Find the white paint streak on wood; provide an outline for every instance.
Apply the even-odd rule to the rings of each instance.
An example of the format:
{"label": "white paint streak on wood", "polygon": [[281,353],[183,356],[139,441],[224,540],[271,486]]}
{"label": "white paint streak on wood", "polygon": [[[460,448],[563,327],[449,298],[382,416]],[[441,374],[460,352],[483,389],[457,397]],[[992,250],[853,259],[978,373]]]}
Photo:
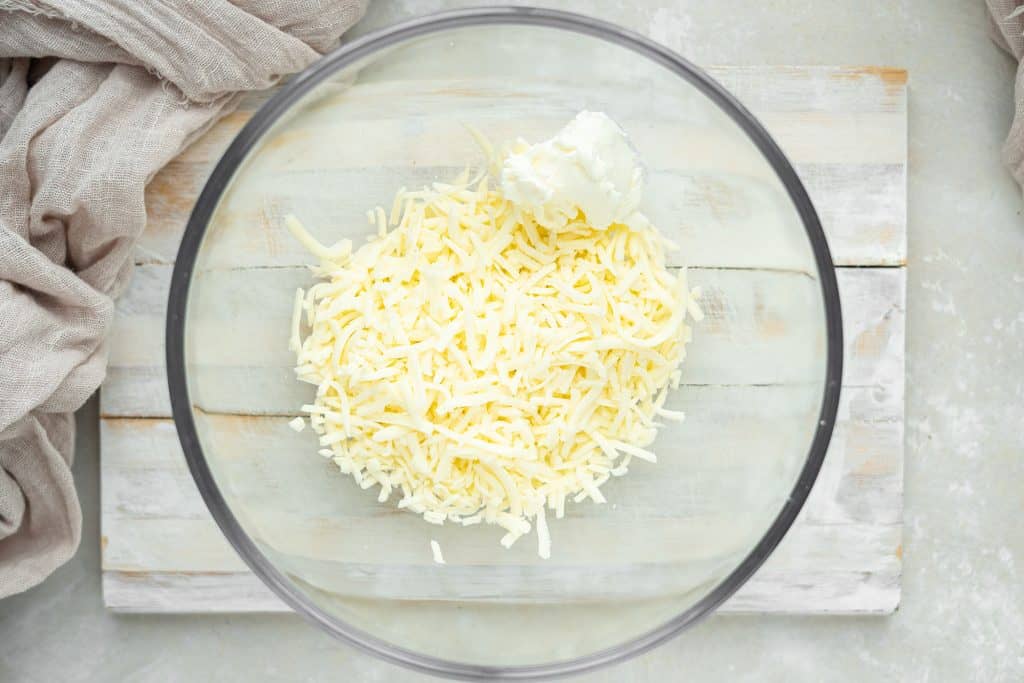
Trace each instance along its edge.
{"label": "white paint streak on wood", "polygon": [[[905,277],[903,268],[862,268],[906,264],[906,74],[898,70],[870,68],[715,68],[711,72],[756,112],[793,160],[817,208],[837,264],[860,267],[838,270],[847,347],[843,397],[836,431],[821,475],[798,522],[763,568],[724,607],[725,612],[890,613],[899,604],[902,506],[903,368]],[[249,573],[213,523],[189,477],[169,414],[163,364],[163,322],[170,267],[188,213],[214,161],[267,95],[256,94],[158,174],[146,192],[149,224],[138,248],[136,278],[118,305],[108,379],[101,394],[104,600],[110,608],[125,612],[278,611],[284,606]],[[607,564],[586,567],[597,583],[579,582],[580,570],[540,564],[522,541],[511,581],[469,565],[442,568],[450,573],[438,577],[427,553],[410,553],[397,568],[361,566],[345,554],[344,520],[360,520],[369,536],[418,534],[420,521],[376,504],[370,495],[341,496],[336,509],[314,510],[334,544],[299,534],[286,521],[302,507],[279,494],[290,475],[312,486],[351,486],[320,458],[290,462],[272,456],[295,451],[299,435],[286,428],[284,416],[206,415],[201,420],[218,421],[219,452],[237,453],[218,473],[248,499],[269,501],[273,514],[252,513],[245,521],[303,575],[331,591],[373,575],[372,594],[433,600],[443,595],[443,581],[459,580],[477,600],[544,600],[570,589],[573,599],[588,600],[630,569]],[[679,161],[696,158],[685,142],[655,145],[671,133],[671,119],[652,120],[650,111],[622,114],[627,127],[635,114],[638,145],[659,147],[649,158],[651,188],[673,199],[660,206],[669,234],[683,244],[708,293],[705,354],[694,346],[689,382],[728,383],[730,367],[715,367],[714,347],[738,336],[768,353],[804,339],[786,308],[817,284],[799,273],[763,273],[737,278],[719,267],[748,267],[780,262],[764,228],[775,191],[756,166],[709,170]],[[695,487],[689,496],[666,507],[656,495],[644,497],[644,483],[688,462],[699,443],[722,453],[704,469],[758,467],[756,443],[768,444],[786,429],[771,430],[769,419],[806,420],[798,409],[811,394],[793,385],[760,387],[761,400],[747,387],[691,386],[677,396],[690,415],[680,447],[654,469],[635,469],[613,489],[631,509],[684,538],[699,529],[694,517],[709,504]],[[258,414],[291,414],[297,402],[279,390],[293,384],[283,343],[268,371],[265,353],[214,356],[204,408]],[[217,290],[256,291],[266,300],[262,322],[238,302],[207,301],[211,320],[224,315],[233,325],[209,328],[208,334],[244,337],[269,351],[294,287],[307,276],[299,269],[205,273],[204,277],[230,279]],[[280,232],[271,188],[270,201],[238,209],[225,224],[236,248],[228,261],[204,264],[208,267],[301,266],[309,258]],[[297,164],[285,192],[322,192],[325,182],[339,187],[355,172],[377,201],[388,201],[395,185],[395,168],[384,173],[341,159],[315,183]],[[646,584],[651,595],[678,590],[708,567],[684,558],[684,544],[652,552]],[[449,160],[427,139],[418,148],[393,149],[396,169],[415,158],[430,165],[406,172],[417,183],[448,177],[456,165],[476,157],[471,143]],[[552,91],[511,129],[548,134],[576,104],[571,93]],[[626,533],[601,511],[583,505],[564,523],[585,547],[591,534]],[[405,82],[422,96],[454,98],[469,112],[482,82]],[[309,223],[315,231],[362,215],[367,196],[348,206],[339,192],[339,201]],[[395,121],[381,120],[340,127],[337,136],[394,133]],[[508,114],[479,110],[481,127],[500,138]],[[721,230],[722,240],[688,240],[687,223]],[[358,85],[360,98],[389,97],[394,84]],[[745,429],[714,430],[726,404]],[[447,553],[459,562],[459,535],[440,529]],[[742,381],[779,367],[741,368]],[[760,377],[770,383],[795,377]],[[234,390],[216,393],[220,381]]]}

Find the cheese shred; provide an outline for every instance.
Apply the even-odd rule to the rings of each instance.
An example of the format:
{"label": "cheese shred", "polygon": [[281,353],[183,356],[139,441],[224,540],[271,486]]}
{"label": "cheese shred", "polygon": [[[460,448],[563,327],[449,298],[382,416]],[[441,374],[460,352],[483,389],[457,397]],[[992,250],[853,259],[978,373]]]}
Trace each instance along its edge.
{"label": "cheese shred", "polygon": [[432,539],[430,542],[433,560],[436,564],[440,564],[442,565],[446,564],[440,545],[437,541]]}
{"label": "cheese shred", "polygon": [[[378,206],[366,214],[375,228],[374,239],[353,252],[347,240],[329,248],[318,243],[293,215],[285,218],[286,226],[321,263],[313,272],[322,278],[305,292],[297,291],[289,345],[296,354],[298,378],[317,386],[316,400],[303,408],[326,456],[364,488],[377,486],[381,502],[400,494],[396,504],[435,524],[495,524],[503,529],[501,543],[507,547],[536,526],[539,556],[550,557],[551,543],[544,507],[563,517],[566,500],[605,502],[599,488],[612,477],[626,474],[631,459],[657,461],[648,447],[656,436],[655,417],[682,420],[682,413],[662,408],[668,388],[678,385],[679,371],[691,333],[688,321],[701,319],[697,291],[688,288],[684,271],[675,275],[665,267],[665,240],[641,214],[598,230],[579,212],[573,220],[548,224],[510,201],[485,173],[470,181],[466,172],[456,182],[397,193],[388,213]],[[430,542],[436,561],[443,563],[438,544]]]}

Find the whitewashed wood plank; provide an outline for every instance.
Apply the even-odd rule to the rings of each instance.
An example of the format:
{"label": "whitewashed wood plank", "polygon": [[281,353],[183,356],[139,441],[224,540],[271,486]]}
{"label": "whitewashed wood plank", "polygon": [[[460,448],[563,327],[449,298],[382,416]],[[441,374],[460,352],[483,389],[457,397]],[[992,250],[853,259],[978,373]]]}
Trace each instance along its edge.
{"label": "whitewashed wood plank", "polygon": [[[876,139],[897,141],[887,129],[900,130],[896,123],[906,112],[906,74],[903,70],[866,69],[838,72],[828,69],[806,68],[799,74],[786,67],[736,67],[716,70],[715,76],[769,126],[775,115],[785,128],[774,134],[781,140],[790,140],[818,161],[838,152],[840,161],[849,163],[869,157],[904,159],[899,146],[866,151],[853,144],[858,136],[844,136],[846,141],[824,140],[824,146],[815,148],[805,143],[819,124],[832,121],[841,128],[858,121],[856,133],[870,135],[874,129],[882,136]],[[549,135],[564,124],[564,115],[584,109],[591,100],[592,86],[558,81],[483,78],[379,79],[345,87],[333,86],[311,103],[303,123],[331,123],[339,111],[357,127],[373,124],[388,126],[393,134],[403,121],[422,132],[428,104],[443,102],[448,113],[454,111],[490,123],[508,121],[503,139]],[[612,104],[616,120],[663,124],[686,119],[703,124],[725,121],[703,105],[703,96],[691,91],[645,90],[643,98],[624,98]],[[213,164],[237,131],[274,90],[248,97],[224,122],[178,156],[180,160]],[[810,126],[810,135],[799,135],[788,127],[796,123]],[[883,126],[862,125],[871,121],[885,122]],[[284,126],[287,136],[294,137],[297,132]],[[609,87],[623,84],[609,79]],[[392,139],[406,137],[399,131]],[[464,149],[475,150],[472,141]],[[450,116],[447,123],[458,125]]]}
{"label": "whitewashed wood plank", "polygon": [[[397,186],[416,187],[439,180],[450,180],[462,170],[456,167],[420,166],[399,171],[378,168],[318,169],[276,174],[264,180],[249,176],[244,187],[228,198],[217,223],[217,249],[206,255],[205,268],[228,268],[302,265],[310,260],[307,252],[283,229],[281,215],[294,211],[323,242],[332,243],[341,237],[359,240],[371,231],[365,225],[365,210],[377,204],[389,206]],[[651,169],[648,178],[648,215],[682,250],[669,254],[672,265],[754,267],[768,264],[809,270],[807,255],[779,237],[789,235],[798,238],[801,231],[774,181],[714,170],[698,171]],[[838,265],[901,265],[905,252],[905,167],[899,163],[854,165],[811,163],[796,166],[818,210]],[[205,179],[206,165],[172,161],[149,187],[152,216],[137,257],[140,262],[173,262],[181,232],[191,210],[191,199],[184,201],[181,195],[197,196]],[[359,187],[357,194],[338,191],[345,187]]]}
{"label": "whitewashed wood plank", "polygon": [[709,74],[736,96],[752,111],[878,112],[906,112],[908,75],[906,69],[883,66],[710,66],[708,70]]}
{"label": "whitewashed wood plank", "polygon": [[[792,529],[766,565],[722,608],[722,612],[751,612],[845,614],[888,614],[898,608],[901,546],[900,526],[860,525],[796,526]],[[121,611],[164,612],[287,611],[248,571],[205,572],[199,571],[139,571],[104,568],[104,598],[106,606]],[[533,591],[524,595],[523,587],[536,586],[537,576],[519,584],[491,568],[472,574],[451,566],[424,565],[409,573],[390,566],[340,568],[332,564],[328,575],[312,576],[334,594],[389,599],[443,600],[450,594],[443,591],[452,580],[469,600],[491,602],[540,602]],[[671,572],[680,572],[682,567],[621,566],[617,572],[611,568],[591,574],[596,585],[582,586],[575,594],[548,596],[552,600],[592,600],[666,596],[659,586],[672,586]],[[637,581],[637,576],[644,575],[650,582]],[[495,580],[478,582],[490,574]],[[367,582],[367,571],[375,580]],[[151,531],[162,531],[157,525]]]}
{"label": "whitewashed wood plank", "polygon": [[100,404],[101,418],[112,416],[161,417],[171,415],[169,392],[165,366],[162,362],[157,366],[108,366],[106,377],[100,389]]}
{"label": "whitewashed wood plank", "polygon": [[[762,569],[721,608],[721,613],[754,614],[808,614],[807,604],[819,606],[812,613],[819,615],[890,615],[898,609],[901,596],[901,573],[898,569],[890,572],[837,571],[803,572],[796,574],[789,572],[774,574]],[[896,528],[889,530],[892,537],[900,538],[900,531]],[[894,557],[890,543],[884,547]],[[858,546],[863,552],[872,550]],[[841,542],[845,539],[834,539]]]}
{"label": "whitewashed wood plank", "polygon": [[[103,573],[104,604],[110,610],[122,613],[276,613],[290,611],[254,574],[248,572],[207,574],[201,573],[126,572],[108,571]],[[720,608],[719,613],[745,614],[758,613],[785,614],[808,614],[807,605],[819,605],[818,614],[845,615],[867,615],[890,614],[898,608],[900,596],[899,573],[876,573],[857,570],[844,572],[829,569],[817,572],[803,572],[795,579],[791,576],[770,574],[766,566]]]}
{"label": "whitewashed wood plank", "polygon": [[798,164],[796,170],[814,204],[826,235],[834,263],[838,266],[902,266],[906,264],[906,171],[906,163],[864,165]]}
{"label": "whitewashed wood plank", "polygon": [[[247,519],[282,555],[285,565],[291,557],[318,558],[330,567],[304,566],[308,574],[345,577],[345,585],[358,586],[361,577],[373,576],[373,585],[399,598],[398,584],[412,591],[401,570],[383,575],[364,564],[346,569],[332,550],[357,544],[362,562],[373,563],[373,538],[390,537],[388,559],[409,566],[431,567],[427,539],[441,535],[451,564],[467,531],[487,535],[487,529],[428,529],[413,517],[376,503],[370,493],[357,491],[324,460],[302,454],[301,436],[288,429],[283,418],[215,416],[216,452],[235,453],[221,469],[225,490],[233,489],[271,517]],[[231,572],[245,569],[210,519],[190,479],[170,420],[107,419],[103,421],[104,461],[103,478],[104,570],[114,572]],[[891,490],[902,473],[891,457],[896,417],[871,399],[869,388],[847,392],[833,444],[821,479],[843,481],[843,490],[813,497],[796,528],[815,527],[839,532],[835,542],[848,550],[846,572],[867,571],[877,541],[867,529],[899,528],[900,506],[876,502],[876,490]],[[703,536],[707,522],[697,516],[690,527],[666,519],[664,515],[700,512],[700,498],[681,508],[671,505],[672,498],[657,490],[653,501],[645,485],[674,478],[693,467],[686,459],[707,452],[706,476],[720,476],[734,469],[739,483],[757,466],[758,446],[771,439],[773,415],[714,433],[715,418],[705,424],[693,412],[687,424],[693,453],[680,448],[651,468],[636,468],[609,497],[631,513],[619,540],[638,536],[630,556],[643,558],[645,541],[639,527],[661,538],[666,531],[649,525],[670,524],[689,565],[692,546],[704,547],[687,535]],[[479,587],[476,596],[488,595],[488,576],[500,585],[502,594],[537,599],[564,594],[574,584],[578,599],[586,598],[583,587],[557,572],[544,583],[538,579],[550,565],[539,562],[538,574],[522,585],[490,567],[482,577],[467,572],[459,578]],[[551,523],[555,538],[576,539],[576,550],[601,547],[599,537],[615,536],[615,525],[605,518],[607,510],[585,504],[573,512],[574,518]],[[661,546],[649,560],[676,567],[672,572],[652,566],[646,580],[651,590],[668,592],[686,578]],[[777,573],[795,573],[810,553],[819,552],[818,571],[834,549],[829,545],[776,554],[783,566],[769,572],[770,581],[779,581]],[[313,537],[296,531],[304,524],[288,524],[287,515],[311,515],[320,519]],[[708,392],[723,392],[720,402],[736,403],[739,389],[692,388],[705,396],[694,403],[708,402]],[[527,540],[517,548],[523,566],[538,565]],[[587,573],[617,572],[596,562],[605,555],[597,552]],[[775,397],[767,402],[784,415],[786,402]],[[431,593],[424,585],[414,597],[428,599]],[[286,491],[302,491],[302,495],[289,503]],[[774,396],[782,389],[767,387],[758,389]],[[872,571],[892,573],[886,564]],[[650,518],[641,525],[635,516]],[[690,493],[701,491],[699,481]],[[247,472],[244,483],[236,475]],[[340,487],[333,497],[330,487]]]}
{"label": "whitewashed wood plank", "polygon": [[289,610],[252,572],[213,573],[103,571],[102,586],[104,605],[112,611],[123,613],[258,613],[285,612]]}
{"label": "whitewashed wood plank", "polygon": [[[286,347],[294,289],[312,282],[306,269],[278,268],[206,272],[194,296],[195,320],[193,342],[202,348],[195,355],[194,398],[208,412],[267,414],[291,414],[309,397],[309,387],[293,380],[293,357]],[[806,313],[819,296],[817,282],[800,273],[693,269],[690,282],[702,286],[707,319],[697,327],[685,368],[685,384],[762,384],[818,380],[823,371],[814,361],[822,352],[814,346],[821,323]],[[169,416],[163,346],[169,265],[138,266],[135,282],[118,303],[110,349],[110,377],[101,394],[101,413],[113,416]],[[847,344],[844,384],[851,386],[877,386],[891,393],[902,380],[905,273],[900,269],[842,269],[838,271]]]}
{"label": "whitewashed wood plank", "polygon": [[[459,167],[481,164],[481,152],[461,121],[460,97],[444,95],[458,111],[439,120],[424,119],[411,126],[407,119],[354,119],[347,114],[349,97],[339,104],[341,112],[323,108],[303,116],[301,121],[274,131],[260,147],[259,164],[273,163],[278,172],[293,172],[367,168],[367,154],[356,151],[372,148],[372,166],[399,169],[410,166]],[[794,164],[808,163],[858,165],[904,163],[906,140],[898,125],[904,114],[897,112],[764,112],[757,115]],[[755,152],[751,143],[731,128],[721,128],[713,122],[659,119],[646,110],[635,112],[636,119],[615,115],[650,170],[724,170],[767,178],[773,177],[771,169]],[[537,141],[552,137],[575,113],[576,107],[566,106],[545,116],[528,100],[494,109],[470,122],[496,143],[522,138]],[[190,147],[178,157],[179,161],[210,166],[209,148]],[[394,95],[400,93],[403,83],[394,83]]]}
{"label": "whitewashed wood plank", "polygon": [[[759,78],[749,70],[722,70],[733,75],[738,96],[752,106],[794,161],[820,211],[837,265],[897,265],[905,262],[906,73],[887,69],[813,70],[804,75],[802,106],[793,69],[762,69]],[[285,130],[267,148],[262,164],[275,163],[273,178],[293,194],[312,184],[320,197],[326,187],[352,187],[345,175],[358,174],[360,192],[348,195],[341,191],[332,193],[331,216],[314,215],[313,226],[329,217],[328,227],[360,221],[367,201],[388,203],[396,186],[412,186],[425,179],[447,179],[451,174],[443,156],[455,154],[448,167],[478,162],[479,154],[456,120],[430,124],[444,127],[424,134],[426,123],[410,129],[407,124],[379,119],[378,109],[373,122],[358,121],[361,98],[392,97],[395,88],[402,88],[404,101],[414,107],[418,98],[450,97],[453,107],[473,118],[484,83],[418,83],[419,91],[407,92],[408,83],[358,85],[341,95],[347,115],[340,122],[322,105],[325,132]],[[657,219],[680,220],[679,206],[663,198],[680,194],[684,206],[749,209],[752,187],[745,190],[722,185],[727,165],[700,172],[695,160],[712,159],[716,165],[749,156],[715,131],[682,136],[636,121],[636,136],[652,171],[651,195],[662,199],[648,207]],[[242,109],[224,120],[153,179],[147,194],[150,221],[139,245],[140,262],[172,261],[186,218],[212,164],[252,113]],[[535,132],[535,137],[549,134],[560,125],[574,98],[560,87],[564,103],[546,91],[536,94],[539,101],[552,103],[552,119],[536,121],[488,106],[475,121],[496,139]],[[230,211],[239,231],[284,248],[284,252],[272,254],[274,265],[293,265],[301,250],[290,251],[264,207],[276,204],[273,192],[264,202],[246,202]],[[389,170],[367,169],[361,156],[344,151],[365,148],[367,140],[380,138],[398,165]],[[707,247],[689,251],[691,263],[713,265],[764,249],[737,250],[724,240],[718,253],[704,253]],[[239,252],[240,265],[268,265],[266,249],[250,254]],[[732,179],[756,187],[761,167]],[[518,92],[519,106],[535,114],[538,103]],[[772,230],[746,230],[743,237],[772,236]],[[834,104],[858,100],[862,105],[841,111]],[[695,176],[689,184],[677,181],[680,172]],[[715,215],[704,217],[703,227],[715,227]],[[292,187],[282,170],[302,179]],[[648,121],[654,115],[649,108],[635,114]],[[876,191],[883,182],[886,192]]]}
{"label": "whitewashed wood plank", "polygon": [[[788,387],[690,387],[672,397],[670,406],[688,413],[687,422],[665,428],[656,444],[662,460],[656,465],[636,464],[628,477],[609,483],[608,494],[637,514],[649,517],[699,513],[711,505],[702,497],[700,477],[721,478],[735,472],[736,486],[745,486],[752,473],[775,466],[765,459],[792,446],[797,459],[816,416],[817,396]],[[197,422],[211,452],[221,455],[223,483],[242,487],[250,500],[272,499],[290,486],[296,493],[290,502],[273,501],[280,511],[326,517],[392,515],[392,505],[377,503],[373,494],[333,497],[335,490],[351,493],[348,481],[329,462],[314,456],[317,441],[310,430],[298,434],[286,426],[289,418],[198,414]],[[899,461],[891,455],[901,446],[901,408],[896,402],[879,402],[875,388],[849,388],[844,394],[827,463],[807,512],[815,523],[870,522],[897,523],[901,518],[899,503],[888,496],[874,501],[875,496],[899,485]],[[171,420],[121,419],[107,418],[102,423],[106,472],[116,474],[104,491],[104,513],[129,517],[206,518],[206,508],[195,493]],[[693,488],[685,499],[662,500],[658,480],[687,479]],[[584,505],[573,513],[583,517],[606,515],[604,507]]]}
{"label": "whitewashed wood plank", "polygon": [[[667,596],[681,593],[709,580],[720,578],[741,559],[747,546],[728,556],[695,557],[671,562],[616,562],[611,554],[604,563],[584,566],[561,564],[555,559],[524,564],[458,565],[435,565],[430,558],[429,533],[423,534],[421,563],[386,563],[373,560],[342,562],[267,549],[277,567],[306,582],[338,595],[409,600],[443,600],[457,594],[462,600],[498,602],[552,602],[614,598]],[[773,610],[775,601],[788,599],[765,592],[766,587],[799,586],[811,576],[823,577],[832,572],[845,576],[858,573],[871,584],[898,587],[901,563],[901,529],[899,525],[862,524],[817,525],[797,523],[758,575],[753,577],[742,611]],[[128,573],[138,576],[141,585],[144,573],[200,575],[246,572],[246,568],[211,520],[111,519],[111,531],[137,541],[134,548],[147,548],[152,553],[144,559],[138,551],[104,561],[104,573]],[[862,611],[883,613],[894,608],[891,592],[859,604]],[[812,592],[857,595],[847,584],[825,580],[819,587],[804,586]],[[825,602],[800,606],[806,612],[831,612],[837,605]],[[570,532],[602,532],[593,524],[573,524]],[[677,526],[663,521],[656,524],[674,532]],[[446,557],[457,555],[442,541]],[[363,523],[374,529],[383,526],[380,521]],[[155,609],[154,599],[141,597]],[[349,533],[361,527],[351,523]],[[211,612],[222,608],[211,605]]]}
{"label": "whitewashed wood plank", "polygon": [[[775,65],[741,66],[711,65],[704,69],[753,111],[879,112],[902,112],[906,110],[908,73],[904,68],[883,66]],[[407,78],[378,74],[353,86],[331,84],[332,96],[357,91],[360,101],[368,102],[374,116],[379,116],[381,99],[390,104],[390,116],[410,116],[418,113],[417,108],[393,97],[393,80],[402,80],[403,87],[424,92],[443,91],[447,96],[460,95],[479,103],[481,112],[491,111],[494,106],[478,95],[498,93],[493,78],[475,78],[468,74],[453,80],[450,75]],[[570,84],[560,83],[543,91],[539,100],[550,101],[554,98],[563,107],[576,105],[578,97]],[[276,89],[244,94],[236,111],[252,114],[275,93]],[[527,97],[538,85],[535,79],[522,84],[520,72],[503,82],[501,92],[512,90],[517,97]],[[330,104],[329,95],[320,100],[323,106]]]}

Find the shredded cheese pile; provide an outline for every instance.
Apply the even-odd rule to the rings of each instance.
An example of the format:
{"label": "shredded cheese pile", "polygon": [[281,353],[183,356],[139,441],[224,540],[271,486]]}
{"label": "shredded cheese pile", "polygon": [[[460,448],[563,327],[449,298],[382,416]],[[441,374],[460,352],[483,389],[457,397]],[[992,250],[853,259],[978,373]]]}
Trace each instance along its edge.
{"label": "shredded cheese pile", "polygon": [[466,173],[455,182],[397,194],[389,215],[380,207],[368,213],[377,233],[354,253],[348,240],[327,248],[312,238],[293,216],[286,217],[287,228],[322,262],[312,270],[322,279],[297,295],[289,347],[297,353],[297,377],[318,387],[314,403],[302,406],[326,456],[365,489],[377,486],[381,503],[398,493],[398,505],[435,524],[497,524],[505,530],[501,543],[507,547],[536,526],[540,557],[549,558],[551,543],[545,508],[562,518],[567,500],[606,502],[599,488],[611,477],[625,475],[632,460],[657,461],[648,447],[656,436],[657,418],[682,419],[683,414],[663,408],[668,390],[677,386],[690,330],[686,319],[702,317],[683,269],[674,275],[664,267],[667,241],[639,214],[601,230],[590,226],[582,213],[564,225],[545,226],[489,185],[489,176],[471,182]]}

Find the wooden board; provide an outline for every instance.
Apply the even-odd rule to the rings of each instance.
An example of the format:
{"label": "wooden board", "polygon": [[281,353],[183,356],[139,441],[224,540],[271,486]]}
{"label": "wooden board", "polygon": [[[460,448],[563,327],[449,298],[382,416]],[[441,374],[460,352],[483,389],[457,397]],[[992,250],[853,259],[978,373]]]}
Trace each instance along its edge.
{"label": "wooden board", "polygon": [[[906,223],[906,74],[901,70],[873,68],[763,68],[712,68],[712,72],[762,119],[796,165],[822,219],[837,268],[844,313],[845,369],[839,420],[823,471],[801,516],[774,555],[723,609],[735,612],[830,613],[889,613],[899,603],[901,559]],[[686,579],[672,561],[701,530],[690,516],[703,505],[696,485],[678,510],[646,500],[640,491],[670,477],[671,459],[652,472],[636,469],[620,481],[621,499],[657,538],[668,524],[681,546],[647,551],[635,523],[618,529],[614,517],[585,512],[564,521],[558,535],[585,554],[589,536],[617,534],[650,561],[629,569],[633,582],[616,581],[622,567],[590,567],[585,582],[569,567],[539,565],[524,548],[514,575],[467,566],[435,567],[417,539],[423,534],[412,515],[382,514],[370,496],[348,498],[318,510],[293,506],[279,494],[289,478],[312,486],[343,486],[319,458],[284,463],[276,454],[301,450],[301,437],[284,426],[304,395],[292,380],[288,352],[267,355],[258,349],[277,347],[278,320],[288,317],[293,287],[307,281],[302,250],[281,237],[262,207],[255,207],[249,225],[260,226],[257,239],[273,240],[274,250],[253,244],[253,230],[239,230],[227,262],[215,263],[207,274],[218,291],[243,291],[266,302],[258,318],[222,299],[195,303],[224,324],[207,329],[234,352],[211,358],[194,390],[197,405],[239,456],[237,482],[253,498],[274,501],[256,523],[270,546],[304,562],[302,573],[330,590],[340,583],[380,597],[429,600],[443,597],[452,581],[476,600],[587,599],[598,585],[603,596],[616,584],[635,596],[638,582],[650,597],[677,589]],[[146,195],[150,221],[139,245],[135,277],[118,305],[107,380],[101,392],[103,595],[109,608],[125,612],[276,611],[286,608],[251,574],[222,537],[191,482],[171,420],[163,364],[164,313],[171,266],[190,207],[219,154],[264,98],[255,95],[154,177]],[[688,262],[705,288],[708,318],[690,353],[700,358],[678,399],[691,417],[674,442],[696,443],[724,454],[707,468],[756,468],[758,441],[773,438],[773,424],[786,419],[802,370],[785,361],[810,337],[797,327],[777,324],[818,286],[801,268],[751,271],[758,263],[737,262],[737,253],[772,254],[758,207],[764,196],[757,183],[680,167],[692,150],[668,149],[650,159],[652,192],[663,182],[676,198],[664,210],[698,225],[728,226],[732,243],[683,245]],[[387,568],[375,563],[371,553],[359,564],[337,562],[348,545],[384,535],[401,540]],[[459,162],[425,141],[419,170],[425,178],[443,176]],[[340,161],[331,178],[356,173],[384,196],[393,191],[388,173],[346,168]],[[357,119],[337,135],[389,137],[391,122]],[[744,429],[727,429],[701,418],[700,406],[727,406]],[[316,539],[293,533],[288,515],[321,515],[325,522]],[[740,346],[754,341],[763,355],[754,366],[737,368],[728,363]],[[377,85],[367,83],[361,96],[371,100]],[[436,90],[437,83],[421,82],[408,86]],[[535,124],[528,121],[516,121],[516,133]],[[714,570],[690,561],[692,572]],[[341,197],[331,210],[349,211]],[[659,135],[656,121],[642,135]],[[395,151],[395,164],[409,159]],[[295,385],[294,397],[280,390]]]}

